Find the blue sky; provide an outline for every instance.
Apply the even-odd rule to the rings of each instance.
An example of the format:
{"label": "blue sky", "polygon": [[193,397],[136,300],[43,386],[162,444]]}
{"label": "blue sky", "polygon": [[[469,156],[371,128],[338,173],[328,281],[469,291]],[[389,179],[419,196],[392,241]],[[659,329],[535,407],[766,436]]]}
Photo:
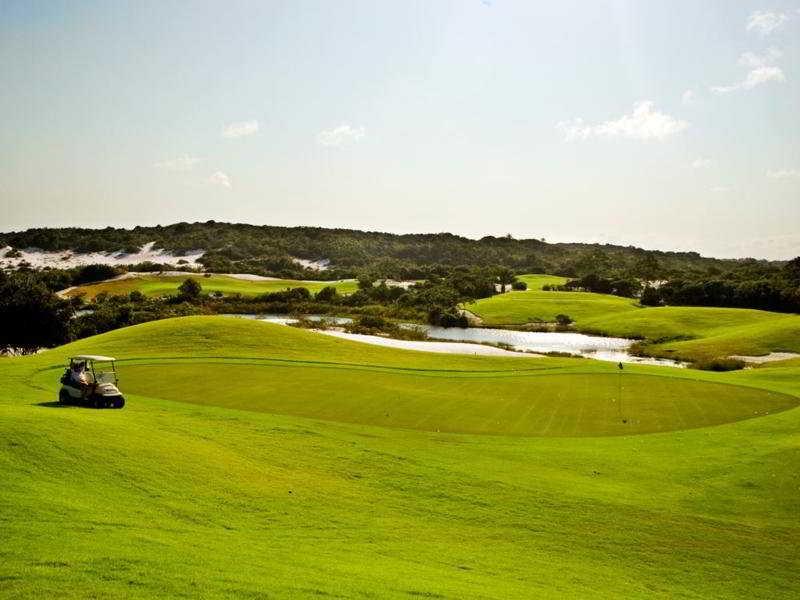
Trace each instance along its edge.
{"label": "blue sky", "polygon": [[0,230],[67,225],[137,225],[213,219],[282,225],[314,225],[405,232],[451,231],[476,238],[487,234],[642,245],[648,248],[695,250],[707,255],[789,258],[800,252],[800,2],[696,1],[426,2],[41,2],[6,0],[0,8]]}

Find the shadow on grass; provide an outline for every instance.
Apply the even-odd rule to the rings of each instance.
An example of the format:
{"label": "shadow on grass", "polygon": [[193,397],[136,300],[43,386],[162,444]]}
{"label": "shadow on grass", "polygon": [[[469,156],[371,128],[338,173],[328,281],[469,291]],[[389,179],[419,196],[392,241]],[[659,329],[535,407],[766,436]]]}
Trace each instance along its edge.
{"label": "shadow on grass", "polygon": [[49,401],[45,402],[32,403],[34,406],[38,406],[50,408],[90,408],[90,407],[77,404],[64,404],[58,401]]}

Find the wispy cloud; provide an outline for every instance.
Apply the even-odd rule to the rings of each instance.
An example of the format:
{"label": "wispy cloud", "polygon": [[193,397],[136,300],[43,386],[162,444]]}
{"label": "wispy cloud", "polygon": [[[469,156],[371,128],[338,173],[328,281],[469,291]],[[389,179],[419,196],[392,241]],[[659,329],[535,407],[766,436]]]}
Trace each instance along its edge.
{"label": "wispy cloud", "polygon": [[232,187],[230,177],[226,174],[220,171],[217,171],[211,175],[208,180],[208,183],[215,185],[221,186],[229,189]]}
{"label": "wispy cloud", "polygon": [[682,104],[686,106],[693,104],[696,100],[696,93],[692,89],[688,89],[682,93],[681,100]]}
{"label": "wispy cloud", "polygon": [[697,169],[704,169],[709,167],[714,163],[710,158],[698,157],[691,164],[692,168]]}
{"label": "wispy cloud", "polygon": [[781,68],[776,66],[764,66],[750,71],[745,79],[737,83],[726,86],[712,86],[711,90],[715,93],[720,94],[724,94],[740,90],[747,90],[752,89],[762,84],[773,81],[781,83],[787,80]]}
{"label": "wispy cloud", "polygon": [[342,124],[340,126],[320,132],[317,136],[317,141],[319,145],[330,147],[340,147],[348,143],[354,143],[365,137],[365,129],[362,127],[353,127],[348,124]]}
{"label": "wispy cloud", "polygon": [[712,86],[711,90],[718,94],[724,94],[740,90],[749,90],[768,82],[785,82],[786,78],[782,69],[774,64],[782,55],[781,51],[775,48],[769,48],[765,53],[760,55],[752,52],[745,52],[738,58],[738,65],[752,69],[742,81],[726,86]]}
{"label": "wispy cloud", "polygon": [[761,55],[751,52],[745,52],[741,54],[738,60],[738,65],[750,68],[757,68],[774,64],[779,59],[783,56],[783,52],[779,49],[774,47],[770,47]]}
{"label": "wispy cloud", "polygon": [[770,11],[756,11],[747,18],[746,30],[755,32],[763,36],[769,35],[783,26],[789,18],[785,13]]}
{"label": "wispy cloud", "polygon": [[255,120],[248,121],[232,123],[224,127],[222,131],[222,137],[228,139],[234,139],[252,135],[258,132],[259,128],[259,123]]}
{"label": "wispy cloud", "polygon": [[635,104],[632,112],[616,119],[607,121],[594,125],[585,123],[582,119],[578,118],[568,121],[563,121],[557,124],[557,129],[563,133],[565,141],[585,140],[593,137],[622,138],[638,140],[663,140],[683,131],[690,125],[686,122],[654,109],[654,103],[650,101],[643,101]]}
{"label": "wispy cloud", "polygon": [[733,189],[729,186],[720,185],[711,188],[711,191],[715,193],[727,193],[731,191]]}
{"label": "wispy cloud", "polygon": [[773,179],[800,179],[800,169],[781,169],[779,170],[768,170],[766,174],[767,177]]}
{"label": "wispy cloud", "polygon": [[161,161],[154,163],[154,167],[161,170],[173,172],[183,172],[192,170],[195,165],[199,163],[201,159],[187,155],[177,158]]}

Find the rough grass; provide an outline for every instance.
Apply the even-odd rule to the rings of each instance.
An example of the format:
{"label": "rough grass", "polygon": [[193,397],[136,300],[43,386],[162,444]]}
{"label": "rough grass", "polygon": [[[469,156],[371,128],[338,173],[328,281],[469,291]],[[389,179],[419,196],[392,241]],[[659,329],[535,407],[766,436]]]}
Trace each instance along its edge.
{"label": "rough grass", "polygon": [[201,285],[204,292],[220,292],[227,295],[236,294],[251,296],[284,290],[288,288],[303,287],[314,293],[327,286],[335,286],[340,293],[351,293],[357,289],[357,283],[353,280],[331,281],[305,281],[282,279],[259,281],[244,280],[224,275],[213,275],[209,277],[190,273],[179,275],[144,275],[133,278],[122,279],[79,286],[68,292],[68,296],[84,295],[89,300],[101,293],[112,295],[126,295],[135,290],[139,291],[148,296],[177,295],[180,284],[188,278],[196,279]]}
{"label": "rough grass", "polygon": [[[157,385],[148,396],[128,393],[130,403],[122,412],[51,407],[58,386],[50,368],[72,353],[95,351],[148,362],[170,356],[177,367],[192,364],[179,356],[238,357],[328,362],[311,368],[318,386],[307,394],[299,370],[273,380],[272,394],[325,399],[346,381],[369,375],[368,395],[389,404],[426,395],[425,381],[440,381],[443,370],[458,373],[453,384],[503,373],[518,380],[575,377],[585,361],[429,355],[368,346],[255,322],[215,317],[170,320],[112,332],[34,357],[0,360],[0,590],[5,597],[116,598],[189,597],[423,597],[458,598],[565,597],[685,598],[796,597],[798,593],[800,486],[800,410],[794,409],[713,427],[646,435],[594,437],[536,437],[458,434],[335,422],[232,408],[163,399]],[[730,384],[800,397],[800,366],[721,374],[679,373],[702,394],[711,385]],[[120,364],[123,391],[149,379],[169,381],[170,361],[164,361],[162,374],[136,373],[137,361]],[[631,368],[630,374],[655,380],[663,368]],[[398,387],[401,369],[421,383],[413,388]],[[211,365],[198,376],[211,383],[218,375]],[[600,363],[587,376],[607,377]],[[459,419],[458,403],[445,412]],[[223,378],[233,391],[239,381]]]}

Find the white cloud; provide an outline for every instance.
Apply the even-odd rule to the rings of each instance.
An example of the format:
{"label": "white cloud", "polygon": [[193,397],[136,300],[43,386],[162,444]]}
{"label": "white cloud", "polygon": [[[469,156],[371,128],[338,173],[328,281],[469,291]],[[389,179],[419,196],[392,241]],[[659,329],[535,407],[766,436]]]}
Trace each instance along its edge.
{"label": "white cloud", "polygon": [[765,56],[760,57],[751,53],[745,53],[740,57],[739,64],[749,63],[752,64],[759,63],[760,65],[750,71],[747,75],[745,79],[737,83],[726,86],[714,86],[710,88],[714,93],[721,94],[729,93],[735,91],[752,89],[762,84],[772,81],[781,83],[787,81],[784,73],[780,67],[764,63]]}
{"label": "white cloud", "polygon": [[558,123],[557,127],[564,135],[565,141],[585,140],[594,137],[619,137],[638,140],[663,140],[686,129],[689,125],[686,121],[680,120],[654,109],[654,103],[650,101],[643,101],[635,104],[632,113],[613,120],[594,125],[587,124],[580,118]]}
{"label": "white cloud", "polygon": [[694,91],[690,89],[686,89],[688,90],[684,91],[681,97],[681,101],[683,105],[690,105],[694,103],[696,99],[696,95]]}
{"label": "white cloud", "polygon": [[780,170],[768,170],[766,174],[767,177],[773,179],[800,179],[800,169],[782,169]]}
{"label": "white cloud", "polygon": [[339,126],[328,130],[324,130],[317,135],[317,141],[319,145],[330,147],[340,147],[347,143],[356,142],[362,139],[365,135],[365,129],[362,127],[352,127],[348,124],[343,124]]}
{"label": "white cloud", "polygon": [[228,175],[220,171],[218,171],[209,176],[208,183],[221,186],[230,189],[231,187],[231,181]]}
{"label": "white cloud", "polygon": [[750,15],[747,21],[746,30],[756,32],[763,36],[769,35],[781,27],[789,18],[785,13],[766,11],[756,11]]}
{"label": "white cloud", "polygon": [[766,66],[773,64],[782,57],[783,53],[780,49],[773,47],[769,47],[764,54],[760,55],[750,52],[746,52],[740,55],[738,62],[739,65],[753,69]]}
{"label": "white cloud", "polygon": [[255,120],[249,121],[232,123],[224,127],[222,131],[222,138],[235,139],[252,135],[258,132],[259,128],[259,123]]}
{"label": "white cloud", "polygon": [[716,186],[712,188],[711,187],[711,191],[715,193],[725,193],[730,192],[732,188],[728,186]]}
{"label": "white cloud", "polygon": [[708,158],[699,157],[691,163],[692,168],[697,169],[702,169],[710,167],[714,162]]}
{"label": "white cloud", "polygon": [[172,172],[183,172],[192,170],[196,164],[200,162],[201,159],[186,155],[178,158],[161,161],[154,164],[154,168]]}

